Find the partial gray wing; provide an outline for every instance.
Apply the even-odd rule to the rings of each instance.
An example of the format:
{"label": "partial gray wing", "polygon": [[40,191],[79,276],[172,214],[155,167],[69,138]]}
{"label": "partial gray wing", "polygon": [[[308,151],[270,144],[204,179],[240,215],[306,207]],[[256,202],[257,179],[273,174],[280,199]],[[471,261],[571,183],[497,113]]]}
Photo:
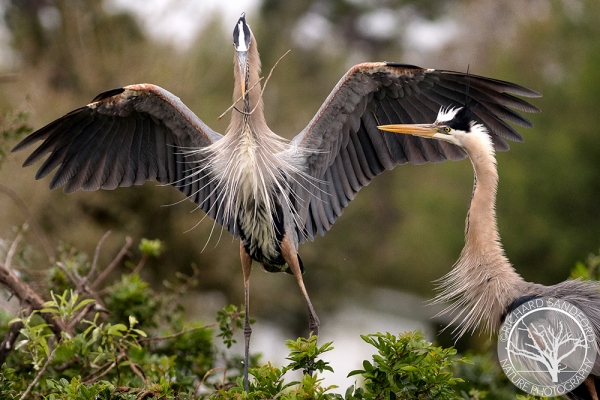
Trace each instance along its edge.
{"label": "partial gray wing", "polygon": [[[58,168],[50,184],[51,189],[65,185],[64,192],[68,193],[80,190],[114,189],[119,186],[141,185],[149,179],[174,186],[220,223],[215,202],[214,184],[210,179],[203,157],[200,153],[189,151],[207,146],[223,137],[207,126],[173,94],[157,86],[149,84],[138,84],[111,90],[98,95],[92,102],[65,115],[28,136],[14,148],[12,152],[22,150],[40,140],[44,142],[24,161],[24,166],[28,166],[49,155],[37,172],[36,179],[40,179]],[[225,227],[232,232],[233,227]]]}
{"label": "partial gray wing", "polygon": [[465,158],[466,154],[462,149],[446,142],[379,131],[378,125],[407,123],[433,123],[441,107],[464,105],[468,94],[471,109],[479,121],[487,127],[497,150],[508,150],[508,145],[504,140],[522,141],[522,137],[505,121],[530,128],[532,123],[510,108],[525,112],[540,112],[536,107],[512,95],[527,97],[541,97],[539,93],[515,84],[479,76],[457,72],[427,69],[409,65],[382,62],[360,64],[353,67],[339,82],[308,126],[292,140],[292,144],[308,151],[309,156],[305,159],[305,171],[309,177],[296,176],[291,180],[295,192],[294,203],[300,217],[297,229],[300,240],[313,239],[317,233],[323,235],[341,214],[360,188],[368,184],[375,176],[400,164],[410,163],[441,162],[448,159],[457,160]]}

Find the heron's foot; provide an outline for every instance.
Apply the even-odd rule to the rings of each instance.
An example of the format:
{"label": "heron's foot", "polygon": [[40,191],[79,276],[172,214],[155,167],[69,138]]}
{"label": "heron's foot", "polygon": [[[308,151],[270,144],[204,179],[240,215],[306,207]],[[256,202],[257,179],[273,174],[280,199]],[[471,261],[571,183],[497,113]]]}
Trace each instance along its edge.
{"label": "heron's foot", "polygon": [[314,336],[318,336],[320,322],[315,312],[309,309],[309,325],[310,333]]}
{"label": "heron's foot", "polygon": [[252,331],[249,321],[247,320],[245,324],[244,331],[245,346],[244,351],[244,388],[245,392],[249,391],[248,371],[249,367],[249,348],[250,338]]}
{"label": "heron's foot", "polygon": [[[319,327],[320,325],[319,320],[316,315],[311,313],[309,316],[309,324],[310,334],[313,336],[318,336],[319,332]],[[314,357],[307,361],[307,368],[303,371],[311,376],[315,369],[314,367],[315,359]],[[316,341],[314,345],[317,345]]]}

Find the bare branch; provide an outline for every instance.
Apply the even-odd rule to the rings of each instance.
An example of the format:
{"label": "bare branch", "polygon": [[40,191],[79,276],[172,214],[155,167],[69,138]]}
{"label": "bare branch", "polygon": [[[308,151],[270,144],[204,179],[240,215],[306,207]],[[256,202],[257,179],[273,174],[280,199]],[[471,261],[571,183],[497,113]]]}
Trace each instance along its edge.
{"label": "bare branch", "polygon": [[[228,112],[234,108],[235,108],[235,104],[239,101],[242,100],[242,96],[240,96],[235,102],[218,117],[217,116],[217,120],[219,120],[223,118]],[[255,86],[259,84],[262,79],[264,79],[264,77],[261,77],[257,82],[248,89],[247,93],[249,93],[253,88],[254,90]]]}
{"label": "bare branch", "polygon": [[[41,310],[43,307],[44,300],[25,282],[20,279],[12,270],[6,267],[5,263],[0,262],[0,283],[7,287],[19,300],[31,306],[35,310]],[[63,331],[69,333],[71,332],[60,320],[54,320],[51,314],[47,313],[41,313],[40,316],[45,319],[56,336],[60,339],[60,332]]]}
{"label": "bare branch", "polygon": [[56,264],[65,274],[69,280],[70,280],[73,285],[73,286],[78,287],[79,283],[79,280],[72,274],[71,273],[62,262],[58,261]]}
{"label": "bare branch", "polygon": [[145,265],[146,262],[148,258],[148,255],[144,253],[143,253],[141,258],[139,262],[134,269],[131,274],[133,275],[138,274]]}
{"label": "bare branch", "polygon": [[88,274],[84,279],[84,284],[86,283],[88,279],[92,277],[95,272],[99,255],[100,250],[103,243],[106,239],[111,233],[109,229],[103,236],[99,241],[96,247],[94,256],[91,268]]}
{"label": "bare branch", "polygon": [[[0,346],[0,366],[2,366],[10,353],[14,349],[14,345],[20,333],[20,331],[24,326],[22,322],[15,322],[10,325],[5,337]],[[22,311],[21,314],[25,317],[29,316],[33,310],[32,306],[28,306],[27,309]]]}
{"label": "bare branch", "polygon": [[125,244],[115,258],[107,267],[96,279],[90,286],[92,290],[96,289],[100,283],[105,280],[122,259],[127,253],[132,244],[132,240],[130,237],[126,237],[126,242]]}
{"label": "bare branch", "polygon": [[160,337],[150,337],[138,339],[138,342],[146,342],[161,341],[170,339],[183,335],[183,334],[199,330],[211,328],[216,326],[218,324],[210,324],[204,326],[193,328],[188,329],[174,334]]}
{"label": "bare branch", "polygon": [[[288,50],[280,57],[272,67],[265,81],[264,85],[261,90],[260,97],[263,97],[263,94],[266,88],[268,82],[274,70],[277,67],[278,63],[292,50]],[[258,106],[259,102],[257,102],[257,103],[253,109],[254,110],[251,110],[250,114],[254,112]]]}
{"label": "bare branch", "polygon": [[19,244],[23,237],[23,229],[21,229],[13,241],[6,256],[5,263],[5,264],[7,268],[11,268],[12,260],[17,249]]}
{"label": "bare branch", "polygon": [[43,231],[29,210],[26,204],[18,195],[15,191],[8,187],[4,185],[0,184],[0,191],[10,197],[13,201],[20,209],[23,214],[27,220],[31,225],[36,235],[40,241],[43,248],[46,254],[51,261],[55,261],[55,254],[54,250],[47,237],[43,232]]}
{"label": "bare branch", "polygon": [[92,384],[97,381],[103,377],[114,368],[115,368],[122,359],[126,357],[124,353],[122,352],[121,352],[115,361],[109,362],[105,364],[101,367],[99,368],[103,368],[106,364],[109,367],[107,368],[100,374],[90,379],[83,382],[83,383],[87,385]]}
{"label": "bare branch", "polygon": [[23,400],[27,398],[29,394],[29,393],[32,389],[37,383],[53,359],[55,355],[56,351],[59,346],[60,345],[56,345],[53,349],[48,357],[48,358],[43,366],[38,372],[35,378],[27,388],[25,392],[22,395],[19,400]]}
{"label": "bare branch", "polygon": [[83,309],[70,321],[68,326],[70,330],[74,330],[79,323],[95,305],[93,302],[92,302],[83,307]]}
{"label": "bare branch", "polygon": [[[224,370],[224,377],[225,377],[226,368],[224,367],[215,367],[206,372],[201,381],[196,385],[195,392],[198,392],[200,388],[204,383],[208,376],[214,372],[220,370]],[[225,383],[225,379],[223,381],[223,383]]]}

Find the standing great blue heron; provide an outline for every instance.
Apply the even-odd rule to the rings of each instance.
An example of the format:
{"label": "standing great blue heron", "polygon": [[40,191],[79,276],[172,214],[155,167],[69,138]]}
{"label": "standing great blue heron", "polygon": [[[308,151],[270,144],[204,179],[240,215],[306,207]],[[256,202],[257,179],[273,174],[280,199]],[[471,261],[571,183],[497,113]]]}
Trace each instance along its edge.
{"label": "standing great blue heron", "polygon": [[502,119],[524,126],[531,126],[530,122],[507,107],[526,112],[538,112],[537,108],[514,96],[539,97],[537,92],[512,83],[461,73],[386,62],[363,63],[352,67],[341,79],[307,127],[289,142],[273,133],[266,124],[259,82],[261,65],[255,39],[242,13],[234,28],[234,111],[226,134],[222,135],[209,128],[174,95],[153,84],[137,84],[107,91],[99,95],[89,104],[73,111],[33,133],[18,144],[12,151],[21,150],[40,140],[44,141],[25,161],[24,166],[31,165],[51,153],[35,175],[37,180],[59,167],[50,184],[51,189],[65,185],[64,191],[111,189],[155,180],[176,187],[234,236],[239,238],[245,297],[245,384],[247,388],[248,349],[251,330],[249,322],[249,278],[253,259],[270,272],[289,272],[294,275],[308,306],[310,330],[317,335],[319,322],[302,280],[303,265],[297,253],[298,244],[328,231],[360,188],[368,184],[375,176],[400,164],[458,160],[467,156],[460,147],[379,131],[377,125],[393,123],[411,123],[433,120],[440,106],[460,105],[469,85],[473,102],[479,105],[476,119],[489,128],[490,139],[498,149],[509,149],[504,139],[522,141],[521,136]]}
{"label": "standing great blue heron", "polygon": [[[471,160],[474,169],[475,181],[471,201],[466,220],[465,245],[453,269],[439,280],[439,292],[434,301],[438,303],[453,303],[442,312],[455,314],[451,324],[457,322],[457,338],[481,326],[488,332],[497,332],[505,316],[524,302],[537,297],[548,297],[565,300],[579,308],[590,319],[596,338],[596,350],[600,349],[600,284],[596,281],[569,280],[547,287],[539,284],[527,282],[517,273],[507,258],[502,246],[497,226],[495,206],[498,177],[494,147],[488,129],[477,121],[471,107],[441,108],[434,124],[394,124],[378,127],[383,131],[434,139],[456,145],[464,149]],[[598,353],[591,375],[572,398],[586,398],[598,400],[595,388],[595,381],[600,378],[600,357]],[[582,392],[588,390],[588,394]]]}

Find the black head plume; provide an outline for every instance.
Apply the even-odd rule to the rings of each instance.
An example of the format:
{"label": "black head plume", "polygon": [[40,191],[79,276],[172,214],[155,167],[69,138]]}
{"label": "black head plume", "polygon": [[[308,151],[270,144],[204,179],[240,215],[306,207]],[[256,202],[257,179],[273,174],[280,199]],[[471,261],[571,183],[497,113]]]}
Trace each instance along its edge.
{"label": "black head plume", "polygon": [[467,69],[466,75],[467,77],[467,84],[465,96],[465,108],[469,108],[470,107],[471,99],[469,95],[470,85],[470,74],[469,70],[470,68],[470,64],[468,64]]}
{"label": "black head plume", "polygon": [[248,51],[250,44],[250,36],[251,38],[250,30],[246,22],[245,13],[242,14],[235,26],[233,33],[233,40],[234,46],[237,51]]}
{"label": "black head plume", "polygon": [[466,75],[467,79],[467,83],[465,95],[465,101],[464,106],[459,108],[459,109],[453,118],[448,122],[448,126],[453,129],[462,131],[469,132],[471,128],[471,123],[475,118],[475,117],[471,110],[472,102],[470,95],[469,97],[470,83],[470,75],[469,71],[470,65],[468,65]]}
{"label": "black head plume", "polygon": [[471,123],[474,119],[473,115],[468,105],[463,106],[465,107],[460,107],[452,119],[447,122],[447,126],[455,130],[463,131],[465,132],[469,132],[471,128]]}

